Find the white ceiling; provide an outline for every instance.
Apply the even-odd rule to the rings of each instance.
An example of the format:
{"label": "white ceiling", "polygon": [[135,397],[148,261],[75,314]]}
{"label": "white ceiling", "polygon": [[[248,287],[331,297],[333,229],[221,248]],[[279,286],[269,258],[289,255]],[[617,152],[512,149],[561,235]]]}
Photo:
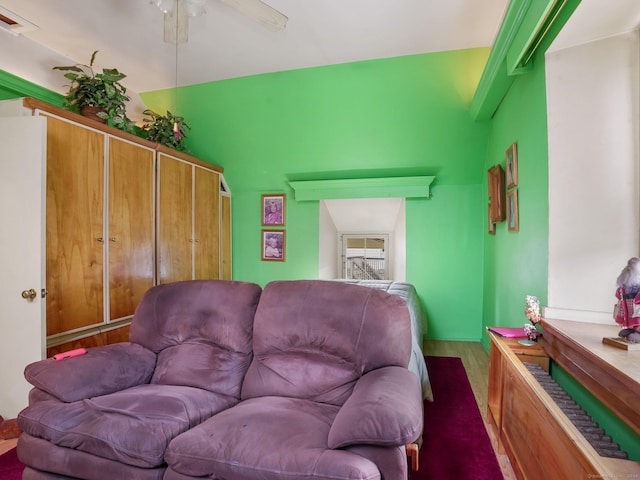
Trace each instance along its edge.
{"label": "white ceiling", "polygon": [[[270,72],[431,52],[491,46],[509,0],[264,0],[289,18],[286,28],[278,33],[271,31],[216,0],[206,0],[207,14],[190,19],[189,42],[178,46],[178,84],[185,85]],[[0,5],[36,25],[40,29],[17,36],[0,31],[0,68],[32,82],[63,93],[65,80],[60,71],[52,72],[52,66],[88,63],[93,50],[100,50],[95,63],[98,68],[117,68],[128,76],[122,83],[132,92],[144,92],[176,86],[176,45],[163,42],[163,14],[147,0],[0,0]]]}

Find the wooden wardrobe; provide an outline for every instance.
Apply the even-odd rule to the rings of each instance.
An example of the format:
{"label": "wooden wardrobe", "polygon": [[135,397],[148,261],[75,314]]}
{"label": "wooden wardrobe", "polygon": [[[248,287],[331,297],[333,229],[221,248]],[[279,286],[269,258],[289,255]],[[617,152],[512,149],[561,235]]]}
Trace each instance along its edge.
{"label": "wooden wardrobe", "polygon": [[128,340],[129,325],[136,306],[146,290],[156,284],[192,279],[231,279],[231,251],[230,194],[222,175],[223,169],[167,147],[148,141],[37,100],[27,98],[20,101],[32,114],[46,117],[46,285],[45,289],[47,356],[74,348],[95,346]]}

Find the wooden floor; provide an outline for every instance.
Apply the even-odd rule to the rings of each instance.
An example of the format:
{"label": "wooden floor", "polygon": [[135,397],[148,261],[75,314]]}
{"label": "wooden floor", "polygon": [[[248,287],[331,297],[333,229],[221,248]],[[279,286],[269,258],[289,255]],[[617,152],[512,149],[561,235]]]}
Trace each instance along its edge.
{"label": "wooden floor", "polygon": [[0,455],[11,449],[16,445],[17,441],[17,439],[12,439],[10,440],[0,440]]}
{"label": "wooden floor", "polygon": [[[488,355],[480,343],[464,342],[426,341],[424,347],[424,355],[441,356],[460,357],[464,365],[480,411],[486,424],[487,400],[488,372]],[[505,454],[496,454],[505,480],[516,480],[516,478]],[[15,446],[17,439],[10,440],[0,440],[0,455]],[[496,447],[496,441],[489,429],[488,430],[495,451]]]}
{"label": "wooden floor", "polygon": [[505,480],[517,480],[510,463],[508,458],[505,453],[500,454],[497,450],[497,441],[486,421],[489,359],[488,355],[480,343],[469,342],[426,341],[424,345],[424,355],[439,356],[460,357],[462,361],[477,402],[490,438]]}

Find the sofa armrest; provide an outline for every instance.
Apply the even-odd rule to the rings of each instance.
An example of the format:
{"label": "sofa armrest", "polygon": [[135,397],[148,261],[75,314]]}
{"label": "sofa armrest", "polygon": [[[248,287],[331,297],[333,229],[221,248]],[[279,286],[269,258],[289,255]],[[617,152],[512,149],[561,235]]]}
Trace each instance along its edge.
{"label": "sofa armrest", "polygon": [[142,346],[134,343],[125,342],[105,346],[87,349],[87,354],[58,361],[52,358],[33,363],[26,367],[24,375],[27,381],[37,388],[65,402],[72,402],[82,399],[108,394],[150,381],[156,364],[156,354]]}
{"label": "sofa armrest", "polygon": [[405,368],[393,366],[374,370],[362,376],[356,384],[352,394],[340,409],[329,431],[328,444],[329,448],[338,448],[356,444],[365,444],[381,446],[402,446],[415,441],[421,433],[423,426],[423,409],[420,383],[416,375]]}

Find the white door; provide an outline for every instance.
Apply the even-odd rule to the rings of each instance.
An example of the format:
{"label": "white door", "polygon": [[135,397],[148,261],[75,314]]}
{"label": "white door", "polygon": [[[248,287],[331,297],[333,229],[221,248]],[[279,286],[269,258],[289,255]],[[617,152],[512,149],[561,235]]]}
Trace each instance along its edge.
{"label": "white door", "polygon": [[[15,418],[20,410],[27,405],[27,398],[30,387],[24,379],[23,372],[27,364],[44,358],[46,354],[45,315],[45,304],[40,292],[45,288],[44,265],[45,174],[46,142],[46,119],[42,117],[25,117],[0,118],[0,350],[0,414],[6,419]],[[23,290],[27,298],[22,297]]]}

